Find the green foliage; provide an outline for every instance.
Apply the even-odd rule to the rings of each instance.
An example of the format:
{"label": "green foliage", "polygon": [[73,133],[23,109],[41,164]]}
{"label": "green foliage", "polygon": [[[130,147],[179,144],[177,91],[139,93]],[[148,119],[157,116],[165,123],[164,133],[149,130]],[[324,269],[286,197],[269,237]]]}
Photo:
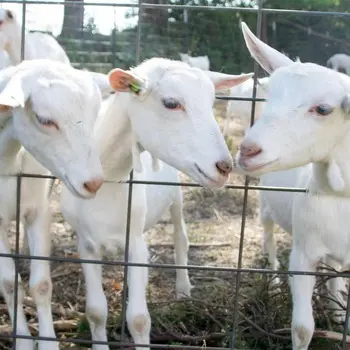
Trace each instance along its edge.
{"label": "green foliage", "polygon": [[[192,6],[187,12],[187,21],[185,21],[185,11],[181,9],[148,9],[147,14],[141,18],[140,61],[156,56],[180,59],[179,52],[188,53],[193,56],[208,55],[211,63],[210,69],[234,74],[253,71],[254,64],[244,42],[240,27],[240,21],[245,21],[255,33],[257,29],[257,12],[231,11],[228,7],[257,8],[257,1],[251,0],[168,0],[171,4],[180,5],[187,4]],[[303,61],[309,61],[324,65],[329,57],[335,53],[342,52],[350,54],[350,17],[334,16],[321,16],[309,15],[306,11],[340,12],[349,10],[349,0],[264,0],[264,8],[304,10],[303,14],[295,13],[264,13],[262,20],[262,39],[270,45],[294,58],[298,56]],[[138,27],[117,31],[111,36],[99,35],[93,18],[89,18],[85,27],[82,43],[79,47],[69,48],[69,55],[73,62],[79,62],[83,64],[103,62],[106,70],[110,69],[108,64],[124,68],[130,67],[135,64],[135,58]],[[91,54],[77,57],[73,50],[88,50]],[[197,9],[198,6],[216,6],[216,10],[204,9]],[[125,17],[137,16],[137,12],[129,11]],[[84,44],[86,39],[95,40],[95,44]],[[155,3],[166,3],[166,0],[149,0]],[[259,76],[267,74],[260,72]]]}
{"label": "green foliage", "polygon": [[[239,25],[241,20],[245,21],[255,33],[256,31],[257,14],[252,12],[242,12],[230,11],[224,8],[231,7],[257,7],[257,1],[247,0],[188,0],[187,4],[193,5],[193,9],[187,10],[188,23],[184,23],[184,10],[168,9],[167,36],[158,34],[158,26],[149,21],[142,23],[141,59],[159,56],[179,59],[179,52],[187,52],[194,56],[201,55],[208,55],[211,63],[211,69],[231,73],[249,72],[253,70],[253,64],[244,42]],[[302,61],[311,61],[324,65],[329,57],[336,52],[350,53],[350,21],[346,17],[334,16],[330,17],[280,13],[264,14],[263,23],[264,29],[263,40],[278,49],[288,54],[291,58],[300,57]],[[265,0],[264,8],[305,10],[310,11],[347,11],[347,0]],[[196,10],[195,6],[210,6],[216,6],[218,10]],[[182,5],[185,0],[168,0],[173,4]],[[164,16],[163,12],[156,13],[153,17]]]}
{"label": "green foliage", "polygon": [[89,33],[96,34],[99,32],[96,24],[95,21],[94,17],[89,17],[86,24],[83,29],[84,31]]}

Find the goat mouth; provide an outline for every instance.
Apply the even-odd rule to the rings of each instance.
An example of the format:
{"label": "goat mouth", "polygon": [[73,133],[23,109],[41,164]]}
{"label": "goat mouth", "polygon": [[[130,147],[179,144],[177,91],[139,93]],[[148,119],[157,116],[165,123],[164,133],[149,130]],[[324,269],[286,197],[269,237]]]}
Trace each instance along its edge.
{"label": "goat mouth", "polygon": [[65,174],[64,178],[64,182],[68,189],[76,196],[82,199],[90,199],[94,197],[94,195],[84,195],[76,189],[67,176]]}
{"label": "goat mouth", "polygon": [[242,168],[245,172],[252,173],[258,172],[258,171],[268,167],[276,162],[279,159],[275,159],[269,162],[264,163],[260,164],[252,165],[245,165],[244,163],[244,159],[241,158],[238,162],[240,168]]}
{"label": "goat mouth", "polygon": [[[194,164],[195,169],[197,174],[199,174],[202,179],[204,178],[207,180],[204,182],[208,183],[208,180],[210,184],[215,186],[216,187],[221,187],[226,181],[228,177],[221,174],[220,173],[220,178],[221,176],[222,180],[216,180],[207,175],[197,164]],[[203,182],[202,180],[201,182]]]}

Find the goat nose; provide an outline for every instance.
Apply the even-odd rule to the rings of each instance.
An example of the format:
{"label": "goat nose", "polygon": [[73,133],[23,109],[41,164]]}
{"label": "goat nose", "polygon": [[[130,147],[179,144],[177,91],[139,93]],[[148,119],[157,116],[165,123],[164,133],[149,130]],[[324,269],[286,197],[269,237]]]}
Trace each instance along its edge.
{"label": "goat nose", "polygon": [[220,161],[215,164],[217,169],[221,175],[228,176],[232,171],[233,167],[232,162],[226,161]]}
{"label": "goat nose", "polygon": [[102,185],[104,181],[104,179],[102,178],[96,178],[94,179],[84,183],[84,188],[90,193],[96,193]]}
{"label": "goat nose", "polygon": [[262,150],[260,146],[253,142],[243,142],[240,146],[240,152],[242,156],[247,157],[252,157],[259,154]]}

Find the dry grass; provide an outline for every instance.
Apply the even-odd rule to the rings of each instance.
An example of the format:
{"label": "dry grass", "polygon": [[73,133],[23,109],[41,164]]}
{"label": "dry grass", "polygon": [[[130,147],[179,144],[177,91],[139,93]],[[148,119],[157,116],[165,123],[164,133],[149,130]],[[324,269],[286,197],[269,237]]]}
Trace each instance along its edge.
{"label": "dry grass", "polygon": [[[191,283],[195,286],[192,299],[179,301],[175,300],[175,271],[168,269],[150,269],[150,282],[148,292],[149,307],[152,317],[152,341],[164,344],[180,345],[220,346],[229,347],[232,334],[236,273],[190,270]],[[191,245],[189,255],[189,265],[236,267],[238,262],[243,195],[242,190],[221,190],[213,191],[201,188],[188,188],[184,188],[184,211]],[[253,349],[292,349],[289,334],[276,334],[276,330],[290,327],[291,305],[286,277],[282,277],[278,290],[271,285],[272,275],[243,274],[239,294],[238,329],[236,348]],[[88,325],[83,316],[85,299],[84,292],[84,281],[80,264],[66,263],[52,263],[54,315],[56,321],[70,321],[63,330],[57,332],[60,338],[71,337],[89,339]],[[249,193],[242,263],[243,267],[262,267],[266,263],[261,256],[261,245],[262,231],[256,214],[258,207],[258,192],[250,191]],[[120,336],[120,321],[123,273],[121,268],[108,266],[104,270],[103,284],[109,303],[109,311],[108,332],[110,340],[118,340]],[[168,213],[154,228],[147,233],[147,240],[150,245],[151,261],[159,263],[173,263],[172,228]],[[67,224],[63,222],[58,205],[58,190],[53,196],[52,208],[54,215],[54,222],[52,227],[53,241],[53,256],[67,256],[76,254],[76,237]],[[324,299],[315,300],[315,313],[317,320],[317,327],[327,329],[334,327],[325,311]],[[290,236],[277,229],[276,236],[279,254],[285,269],[287,265],[288,250],[290,245]],[[229,140],[233,154],[238,142],[242,135],[242,128],[237,121],[231,124],[234,143]],[[338,349],[337,344],[324,339],[315,340],[309,349]],[[26,304],[26,312],[31,323],[37,323],[36,315],[30,299]],[[0,325],[9,325],[9,320],[2,300],[1,309]],[[28,263],[22,262],[21,271],[24,281],[28,283]],[[244,179],[238,175],[233,175],[230,181],[235,184],[243,184]],[[2,342],[0,349],[9,349],[9,344]],[[62,349],[71,347],[61,344]]]}

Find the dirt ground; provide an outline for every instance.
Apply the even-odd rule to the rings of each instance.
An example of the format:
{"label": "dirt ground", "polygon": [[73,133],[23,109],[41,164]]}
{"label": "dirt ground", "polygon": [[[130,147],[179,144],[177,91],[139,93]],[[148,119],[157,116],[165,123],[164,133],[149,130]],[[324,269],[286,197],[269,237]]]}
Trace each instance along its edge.
{"label": "dirt ground", "polygon": [[[175,291],[175,271],[171,269],[158,269],[152,268],[150,272],[148,300],[153,323],[152,342],[160,341],[172,345],[191,344],[203,346],[229,346],[230,329],[232,325],[235,278],[236,273],[190,270],[191,283],[194,285],[192,306],[173,308],[169,308],[171,303],[176,304]],[[213,191],[201,188],[183,187],[184,197],[184,213],[190,242],[189,257],[189,265],[237,267],[239,253],[243,199],[244,190],[221,189]],[[267,325],[265,319],[270,312],[274,314],[279,307],[273,303],[266,308],[261,306],[269,300],[273,300],[266,294],[268,287],[261,287],[267,280],[260,276],[244,274],[242,278],[242,288],[239,301],[239,327],[242,340],[236,348],[253,349],[291,349],[290,340],[284,348],[273,337],[269,337],[267,327],[289,328],[290,310],[281,310],[286,314],[284,323]],[[85,302],[84,280],[80,264],[60,262],[52,262],[54,319],[57,323],[57,332],[60,339],[82,336],[89,340],[88,326],[82,317]],[[244,234],[242,267],[261,267],[263,262],[261,252],[262,229],[259,223],[258,210],[258,191],[249,191],[247,214]],[[107,295],[109,306],[108,334],[111,340],[120,340],[120,317],[123,281],[123,268],[109,266],[104,268],[103,286]],[[163,219],[152,229],[146,233],[151,261],[157,263],[173,263],[172,226],[167,212]],[[64,221],[59,211],[59,189],[56,188],[52,196],[53,222],[52,226],[53,244],[53,256],[76,256],[76,236]],[[277,229],[276,236],[279,256],[286,254],[290,245],[290,236]],[[25,304],[29,322],[33,323],[32,331],[35,335],[37,320],[31,299],[27,298]],[[231,134],[237,144],[242,136],[242,125],[236,120],[231,123]],[[0,301],[0,307],[3,312],[0,321],[0,333],[8,329],[9,322],[4,301]],[[195,309],[198,315],[186,314],[196,302],[206,303],[207,307]],[[28,282],[28,264],[24,261],[21,265],[21,272],[23,280]],[[207,335],[226,331],[226,341],[219,334],[220,341],[215,341]],[[244,184],[244,178],[236,174],[229,180],[233,184]],[[216,303],[225,305],[225,311],[216,311]],[[209,337],[198,340],[187,338],[205,334]],[[5,342],[0,343],[0,348],[7,349],[9,345]],[[61,344],[62,349],[70,348],[73,344]],[[247,342],[247,328],[253,340]],[[208,314],[202,315],[203,310],[213,310]],[[281,287],[288,294],[287,284]],[[83,345],[74,345],[75,349],[83,348]],[[253,327],[256,322],[263,330]],[[193,326],[200,319],[204,323]],[[217,319],[209,324],[208,318]],[[261,338],[270,340],[261,343]],[[169,323],[173,325],[174,329],[170,329]],[[324,347],[330,350],[334,347]],[[190,181],[184,176],[184,180]]]}

